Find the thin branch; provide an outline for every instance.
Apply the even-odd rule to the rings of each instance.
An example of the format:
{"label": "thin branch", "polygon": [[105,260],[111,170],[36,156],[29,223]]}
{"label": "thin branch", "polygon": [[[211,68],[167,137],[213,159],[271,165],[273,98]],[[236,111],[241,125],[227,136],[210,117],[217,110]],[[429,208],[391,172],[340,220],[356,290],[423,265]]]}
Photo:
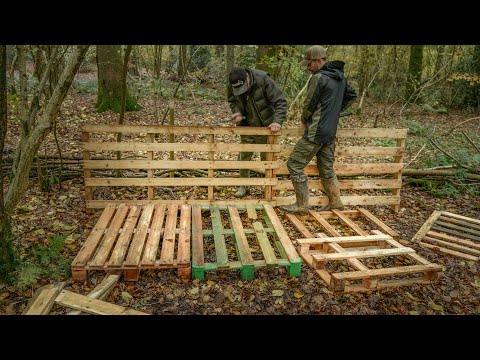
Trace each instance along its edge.
{"label": "thin branch", "polygon": [[404,166],[404,168],[407,168],[414,160],[415,162],[415,160],[421,152],[422,152],[426,145],[426,142],[422,147],[409,163]]}
{"label": "thin branch", "polygon": [[443,153],[449,157],[453,160],[460,166],[472,172],[475,172],[475,170],[466,165],[465,165],[462,163],[452,155],[443,149],[430,138],[427,135],[427,139],[438,149]]}
{"label": "thin branch", "polygon": [[476,145],[468,136],[463,130],[462,132],[463,134],[468,140],[475,148],[480,154],[480,150]]}
{"label": "thin branch", "polygon": [[456,128],[463,124],[472,120],[479,119],[480,119],[480,117],[472,117],[474,118],[470,118],[461,122],[455,126],[450,130],[449,130],[448,134],[452,133]]}

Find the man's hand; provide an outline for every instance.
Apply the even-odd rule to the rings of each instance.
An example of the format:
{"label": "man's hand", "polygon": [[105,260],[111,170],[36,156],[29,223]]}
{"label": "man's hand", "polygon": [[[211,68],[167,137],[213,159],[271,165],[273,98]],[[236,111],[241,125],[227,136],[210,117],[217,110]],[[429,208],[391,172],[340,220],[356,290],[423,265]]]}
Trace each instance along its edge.
{"label": "man's hand", "polygon": [[301,122],[301,128],[306,128],[306,123]]}
{"label": "man's hand", "polygon": [[279,124],[274,122],[272,123],[267,127],[272,131],[270,132],[274,132],[273,133],[280,131],[282,126]]}
{"label": "man's hand", "polygon": [[231,122],[232,122],[237,125],[241,122],[244,118],[241,113],[238,112],[231,115]]}

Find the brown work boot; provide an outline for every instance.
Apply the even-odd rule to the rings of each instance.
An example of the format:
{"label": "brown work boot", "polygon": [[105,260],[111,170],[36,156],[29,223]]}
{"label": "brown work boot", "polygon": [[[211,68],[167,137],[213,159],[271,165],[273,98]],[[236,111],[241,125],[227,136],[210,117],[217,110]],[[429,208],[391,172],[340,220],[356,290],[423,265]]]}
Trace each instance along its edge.
{"label": "brown work boot", "polygon": [[241,186],[234,195],[237,198],[242,198],[246,196],[250,192],[248,187],[244,186]]}
{"label": "brown work boot", "polygon": [[329,199],[329,203],[325,206],[318,209],[318,211],[329,211],[333,209],[341,210],[345,209],[340,196],[341,196],[339,188],[339,183],[335,174],[334,177],[329,179],[321,179],[324,189],[325,193]]}
{"label": "brown work boot", "polygon": [[291,205],[279,206],[284,211],[290,213],[302,215],[309,215],[308,204],[309,192],[307,180],[299,182],[292,178],[292,183],[293,183],[296,196],[296,203]]}

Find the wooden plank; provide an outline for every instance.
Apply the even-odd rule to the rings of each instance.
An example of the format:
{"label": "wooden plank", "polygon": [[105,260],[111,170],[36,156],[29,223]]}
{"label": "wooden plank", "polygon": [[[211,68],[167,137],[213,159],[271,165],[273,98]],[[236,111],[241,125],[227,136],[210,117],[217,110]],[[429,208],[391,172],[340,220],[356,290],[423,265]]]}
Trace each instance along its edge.
{"label": "wooden plank", "polygon": [[314,238],[316,237],[310,238],[305,238],[297,239],[297,243],[302,244],[313,244],[336,243],[352,243],[364,241],[386,241],[392,238],[388,235],[380,234],[382,235],[349,236],[341,237],[343,236],[336,237]]}
{"label": "wooden plank", "polygon": [[[338,138],[405,138],[409,129],[374,128],[338,128],[336,136]],[[281,134],[282,136],[291,137],[299,137],[303,136],[304,132],[304,128],[290,128],[288,129],[282,129]]]}
{"label": "wooden plank", "polygon": [[203,235],[202,234],[202,225],[201,208],[198,206],[193,206],[192,209],[192,258],[193,266],[203,267],[205,265],[204,260]]}
{"label": "wooden plank", "polygon": [[480,250],[476,250],[468,247],[453,243],[437,239],[427,235],[423,237],[422,241],[426,241],[433,242],[434,244],[431,245],[436,245],[435,243],[437,243],[441,245],[443,245],[443,247],[450,248],[454,250],[457,250],[461,252],[477,256],[480,256]]}
{"label": "wooden plank", "polygon": [[[92,187],[86,186],[85,187],[85,198],[87,202],[93,200],[93,191]],[[90,135],[90,134],[86,132],[82,132],[81,135],[81,141],[84,142],[88,143]],[[90,160],[90,151],[89,151],[85,149],[82,151],[83,157],[83,161],[86,161]],[[84,179],[88,179],[91,178],[91,171],[89,170],[84,168]],[[87,213],[91,213],[91,210],[87,209]]]}
{"label": "wooden plank", "polygon": [[159,246],[162,233],[164,220],[165,216],[166,205],[162,204],[155,204],[154,207],[154,213],[149,233],[145,246],[141,263],[142,266],[147,265],[154,265],[156,260],[157,251]]}
{"label": "wooden plank", "polygon": [[379,227],[380,227],[382,231],[386,232],[387,234],[391,236],[395,239],[399,239],[399,234],[397,233],[392,229],[375,216],[367,210],[363,208],[359,208],[358,211]]}
{"label": "wooden plank", "polygon": [[[402,155],[396,156],[394,158],[395,163],[402,164],[402,166],[397,173],[393,174],[392,178],[395,179],[402,181],[402,170],[404,166],[403,163],[403,153]],[[405,146],[405,138],[400,138],[402,139],[397,139],[396,142],[397,147],[404,148]],[[393,189],[392,194],[395,196],[400,196],[400,193],[401,189],[399,188],[397,189]],[[390,207],[396,212],[400,211],[399,210],[399,205],[397,204]]]}
{"label": "wooden plank", "polygon": [[422,242],[420,242],[419,245],[430,249],[434,251],[435,252],[442,252],[451,255],[469,260],[478,261],[480,258],[475,256],[465,254],[460,252],[430,244]]}
{"label": "wooden plank", "polygon": [[[400,196],[341,196],[342,203],[345,205],[358,205],[362,206],[369,205],[392,205],[400,203]],[[291,204],[295,202],[295,196],[291,196],[289,197],[273,197],[273,201],[275,202],[275,206],[286,205]],[[326,196],[322,196],[318,197],[313,196],[309,198],[309,205],[324,205],[328,204],[328,199]]]}
{"label": "wooden plank", "polygon": [[[224,143],[169,143],[154,143],[132,142],[82,142],[81,145],[83,150],[95,151],[150,151],[161,151],[192,152],[240,152],[244,151],[261,152],[273,151],[278,152],[282,149],[279,144],[254,144]],[[210,134],[209,136],[214,136],[214,134]]]}
{"label": "wooden plank", "polygon": [[134,236],[130,247],[125,261],[123,265],[126,266],[137,266],[139,265],[147,233],[150,223],[152,214],[155,206],[151,204],[144,207],[137,226],[136,231]]}
{"label": "wooden plank", "polygon": [[[103,278],[102,282],[97,285],[87,296],[94,299],[103,300],[108,296],[115,286],[121,275],[121,273],[119,272],[115,274],[108,274]],[[79,315],[83,312],[77,310],[73,310],[69,312],[68,311],[67,315]]]}
{"label": "wooden plank", "polygon": [[360,271],[352,271],[348,272],[336,273],[330,275],[336,280],[350,280],[361,279],[365,277],[372,276],[382,276],[406,274],[416,273],[430,271],[442,271],[442,267],[440,265],[433,264],[429,265],[412,265],[408,266],[396,267],[381,269],[371,269]]}
{"label": "wooden plank", "polygon": [[238,247],[240,260],[242,263],[242,265],[253,265],[253,259],[251,255],[249,245],[245,233],[244,234],[242,223],[237,209],[233,206],[228,206],[230,218],[235,235],[235,240]]}
{"label": "wooden plank", "polygon": [[[149,199],[153,199],[154,197],[154,188],[150,186],[148,188],[148,197]],[[154,134],[149,134],[151,133],[147,134],[147,141],[153,143],[154,141]],[[147,151],[147,160],[152,161],[153,159],[153,151]],[[153,178],[153,170],[149,169],[148,171],[147,169],[147,177],[149,178]]]}
{"label": "wooden plank", "polygon": [[441,221],[441,216],[435,223],[435,225],[442,226],[446,228],[448,228],[458,230],[463,233],[468,233],[474,235],[480,235],[480,231],[475,230],[467,227],[468,226],[463,225],[459,225],[453,224],[449,222]]}
{"label": "wooden plank", "polygon": [[480,237],[478,236],[472,235],[468,233],[460,231],[453,230],[448,228],[437,225],[434,223],[431,228],[431,229],[453,235],[459,236],[463,238],[467,238],[471,240],[480,241]]}
{"label": "wooden plank", "polygon": [[257,215],[256,210],[253,204],[248,204],[246,205],[247,213],[248,218],[252,219],[256,219],[258,218]]}
{"label": "wooden plank", "polygon": [[[267,186],[265,189],[265,199],[267,200],[271,200],[272,198],[272,186]],[[267,136],[267,143],[272,145],[276,143],[276,141],[277,137],[271,134]],[[265,169],[265,178],[269,178],[270,179],[274,177],[275,177],[272,169]],[[274,154],[273,152],[270,152],[266,153],[266,160],[269,161],[273,161],[274,159]]]}
{"label": "wooden plank", "polygon": [[131,206],[130,209],[129,215],[128,215],[121,233],[116,243],[109,260],[106,265],[109,267],[120,267],[122,264],[124,259],[139,217],[141,212],[141,207],[137,206]]}
{"label": "wooden plank", "polygon": [[254,204],[254,205],[270,203],[269,201],[264,200],[260,199],[246,200],[233,200],[229,199],[225,200],[212,200],[214,201],[206,200],[175,200],[166,199],[162,200],[94,200],[86,204],[88,208],[103,208],[110,204],[133,204],[137,205],[158,204],[175,204],[179,205],[186,204],[201,206],[199,205],[207,205],[209,206],[214,205],[225,206],[230,205],[233,203],[237,205]]}
{"label": "wooden plank", "polygon": [[63,290],[57,297],[55,301],[57,304],[92,314],[99,315],[148,315],[146,313],[127,308],[89,297],[69,291]]}
{"label": "wooden plank", "polygon": [[473,223],[478,224],[480,225],[480,220],[467,217],[456,214],[450,212],[444,211],[442,215],[450,217],[461,220],[465,220],[465,221]]}
{"label": "wooden plank", "polygon": [[405,150],[404,147],[390,147],[368,146],[340,146],[336,148],[335,157],[350,156],[401,156],[405,154]]}
{"label": "wooden plank", "polygon": [[[337,176],[356,176],[371,175],[394,174],[398,173],[402,169],[404,165],[403,163],[388,163],[346,164],[334,163],[334,169]],[[305,175],[314,175],[319,176],[317,165],[307,165],[304,169]],[[274,174],[279,175],[288,175],[289,173],[288,169],[286,165],[280,165],[278,169],[274,170]]]}
{"label": "wooden plank", "polygon": [[439,217],[442,213],[442,211],[434,211],[427,220],[417,232],[411,240],[413,242],[420,242],[423,237],[430,229],[433,224]]}
{"label": "wooden plank", "polygon": [[[370,189],[392,189],[401,188],[401,181],[397,179],[379,179],[357,180],[345,180],[341,179],[343,180],[339,180],[339,189],[342,190]],[[291,180],[279,180],[277,185],[272,189],[277,190],[293,190],[293,185]],[[324,190],[321,180],[308,180],[309,189],[313,189]]]}
{"label": "wooden plank", "polygon": [[105,234],[102,242],[93,258],[89,261],[88,266],[91,267],[102,267],[106,263],[110,256],[111,251],[114,245],[120,230],[127,215],[129,209],[127,205],[123,204],[118,206],[117,210],[113,219],[108,229]]}
{"label": "wooden plank", "polygon": [[[355,269],[363,271],[368,270],[368,268],[356,258],[348,258],[346,259]],[[346,250],[342,248],[339,244],[335,243],[329,243],[328,246],[333,250],[337,252],[337,254],[344,254],[348,253]],[[312,254],[314,261],[314,268],[316,268],[315,261],[316,261],[314,256]]]}
{"label": "wooden plank", "polygon": [[243,185],[247,186],[256,186],[275,185],[278,180],[275,178],[268,179],[264,178],[205,178],[201,177],[199,178],[156,178],[152,179],[144,178],[92,178],[85,182],[90,186],[160,186],[235,186],[239,186]]}
{"label": "wooden plank", "polygon": [[453,218],[446,216],[445,217],[443,212],[439,219],[440,220],[445,221],[451,223],[462,225],[466,228],[480,230],[480,225],[477,225],[472,222],[464,221]]}
{"label": "wooden plank", "polygon": [[[209,186],[208,189],[208,199],[211,200],[213,199],[213,190],[214,190],[213,186]],[[215,135],[211,134],[209,135],[208,136],[208,141],[211,145],[212,144],[215,142]],[[209,159],[209,161],[214,161],[215,159],[215,155],[213,151],[210,151],[208,155]],[[209,169],[208,172],[208,176],[209,178],[213,178],[214,176],[214,171],[213,169]]]}
{"label": "wooden plank", "polygon": [[177,264],[190,264],[190,248],[191,244],[190,240],[191,236],[191,205],[181,205],[181,212],[179,228],[179,233],[177,253]]}
{"label": "wooden plank", "polygon": [[316,212],[312,210],[309,210],[309,213],[324,227],[327,232],[333,236],[340,237],[342,236],[339,232],[324,219]]}
{"label": "wooden plank", "polygon": [[480,249],[480,244],[474,242],[469,240],[466,240],[455,237],[430,230],[425,234],[431,237],[436,238],[454,243],[462,244],[463,245],[472,247],[476,249]]}
{"label": "wooden plank", "polygon": [[415,250],[411,248],[406,247],[402,248],[384,249],[374,250],[352,251],[341,253],[315,254],[311,256],[317,261],[345,260],[347,259],[358,258],[363,258],[383,256],[391,256],[404,255],[415,252]]}
{"label": "wooden plank", "polygon": [[363,230],[340,211],[336,210],[337,209],[332,209],[332,212],[343,222],[348,226],[355,232],[360,235],[362,235],[364,236],[369,234],[367,232]]}
{"label": "wooden plank", "polygon": [[260,247],[261,247],[264,258],[267,265],[276,265],[277,261],[275,253],[265,232],[261,222],[255,221],[253,225]]}
{"label": "wooden plank", "polygon": [[280,220],[277,216],[272,206],[268,204],[265,204],[264,207],[266,214],[270,220],[287,255],[288,259],[292,264],[299,261],[298,255],[288,235],[282,225]]}
{"label": "wooden plank", "polygon": [[65,282],[58,282],[56,283],[43,286],[37,290],[25,309],[22,313],[22,315],[47,315],[50,311],[54,304],[55,299],[62,290],[65,285]]}
{"label": "wooden plank", "polygon": [[311,238],[315,237],[313,235],[297,217],[293,214],[288,214],[287,212],[286,216],[293,224],[301,234],[307,238]]}
{"label": "wooden plank", "polygon": [[166,221],[162,245],[160,261],[161,264],[173,264],[176,232],[177,217],[178,211],[178,205],[173,204],[168,206],[168,213]]}
{"label": "wooden plank", "polygon": [[80,267],[85,265],[90,258],[95,252],[105,231],[108,226],[111,219],[115,211],[116,205],[110,204],[106,200],[105,208],[90,234],[84,244],[75,258],[72,262],[72,267],[76,266]]}
{"label": "wooden plank", "polygon": [[[106,125],[94,124],[86,124],[82,126],[82,131],[92,133],[128,133],[132,134],[143,133],[166,134],[190,134],[203,135],[207,134],[224,135],[229,135],[233,134],[240,135],[270,135],[272,134],[269,128],[261,127],[236,127],[200,126],[181,126],[147,125],[120,125],[110,124]],[[282,130],[277,133],[273,134],[280,137]]]}
{"label": "wooden plank", "polygon": [[215,246],[216,258],[216,262],[219,268],[222,267],[228,263],[228,258],[225,240],[224,235],[224,230],[221,219],[221,215],[218,206],[211,206],[211,217],[213,234]]}

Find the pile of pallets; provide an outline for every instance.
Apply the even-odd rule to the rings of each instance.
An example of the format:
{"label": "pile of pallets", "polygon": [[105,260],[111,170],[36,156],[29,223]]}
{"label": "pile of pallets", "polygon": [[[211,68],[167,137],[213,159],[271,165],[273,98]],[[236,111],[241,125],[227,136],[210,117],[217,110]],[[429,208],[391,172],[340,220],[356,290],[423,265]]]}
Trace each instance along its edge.
{"label": "pile of pallets", "polygon": [[444,211],[434,211],[412,239],[412,242],[417,242],[422,246],[432,250],[436,252],[440,252],[469,260],[478,261],[480,258],[480,220],[467,217]]}

